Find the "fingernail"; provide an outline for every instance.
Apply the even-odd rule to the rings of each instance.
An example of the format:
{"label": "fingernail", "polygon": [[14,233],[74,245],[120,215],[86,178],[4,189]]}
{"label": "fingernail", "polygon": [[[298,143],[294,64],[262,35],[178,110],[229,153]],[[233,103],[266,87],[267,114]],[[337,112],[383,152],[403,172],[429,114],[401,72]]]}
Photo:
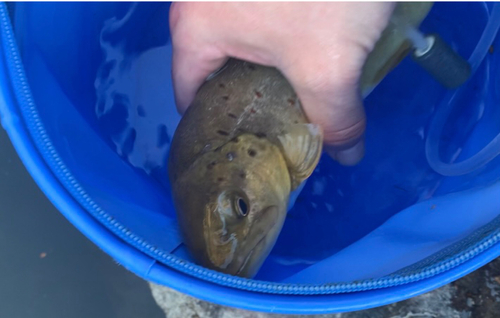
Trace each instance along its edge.
{"label": "fingernail", "polygon": [[362,138],[358,143],[351,147],[347,149],[339,150],[335,151],[333,150],[329,152],[332,157],[341,164],[347,166],[353,166],[359,163],[363,159],[365,152],[365,148],[364,141]]}

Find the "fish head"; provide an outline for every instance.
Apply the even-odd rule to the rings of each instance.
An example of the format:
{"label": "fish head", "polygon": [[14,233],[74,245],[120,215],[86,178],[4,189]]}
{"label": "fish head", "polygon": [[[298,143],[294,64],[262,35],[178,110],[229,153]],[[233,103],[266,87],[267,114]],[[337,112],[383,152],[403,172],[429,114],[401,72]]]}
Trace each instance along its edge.
{"label": "fish head", "polygon": [[187,173],[179,179],[174,186],[178,200],[176,208],[186,245],[197,262],[208,268],[229,274],[245,277],[253,277],[269,254],[276,241],[285,220],[291,185],[290,177],[286,163],[279,149],[268,140],[251,135],[244,135],[236,138],[214,151],[203,155],[192,165]]}

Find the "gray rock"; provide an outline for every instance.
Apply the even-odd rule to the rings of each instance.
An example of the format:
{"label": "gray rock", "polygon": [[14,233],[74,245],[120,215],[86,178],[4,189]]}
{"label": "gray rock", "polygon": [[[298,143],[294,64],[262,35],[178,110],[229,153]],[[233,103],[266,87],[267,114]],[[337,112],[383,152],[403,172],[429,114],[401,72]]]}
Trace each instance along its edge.
{"label": "gray rock", "polygon": [[449,318],[489,318],[500,317],[500,258],[457,281],[428,293],[400,302],[381,307],[358,312],[339,314],[309,316],[301,315],[287,315],[260,313],[215,305],[180,293],[169,288],[151,283],[150,285],[154,299],[165,313],[167,318],[231,318],[235,317],[248,318],[282,318],[286,317],[303,318],[307,317],[322,318],[436,318],[444,317]]}

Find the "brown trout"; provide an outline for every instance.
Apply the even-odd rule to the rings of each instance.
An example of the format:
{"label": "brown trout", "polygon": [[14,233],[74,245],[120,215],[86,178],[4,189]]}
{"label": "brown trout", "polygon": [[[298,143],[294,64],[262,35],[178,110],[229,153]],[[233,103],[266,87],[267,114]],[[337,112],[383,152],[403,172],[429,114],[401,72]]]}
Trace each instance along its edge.
{"label": "brown trout", "polygon": [[[290,84],[277,69],[231,59],[221,70],[204,83],[181,120],[172,140],[168,166],[173,198],[184,243],[196,261],[202,266],[229,274],[245,277],[254,277],[274,245],[284,223],[290,193],[312,174],[320,158],[322,150],[322,136],[320,128],[308,122],[297,96]],[[376,57],[368,60],[362,80],[362,89],[375,85],[401,58],[402,47],[409,47],[401,35],[389,26],[380,40],[388,43],[384,46],[377,46],[373,53]],[[425,5],[408,4],[414,9],[407,11],[396,8],[396,12],[419,16],[411,21],[413,25],[419,25],[429,10]]]}

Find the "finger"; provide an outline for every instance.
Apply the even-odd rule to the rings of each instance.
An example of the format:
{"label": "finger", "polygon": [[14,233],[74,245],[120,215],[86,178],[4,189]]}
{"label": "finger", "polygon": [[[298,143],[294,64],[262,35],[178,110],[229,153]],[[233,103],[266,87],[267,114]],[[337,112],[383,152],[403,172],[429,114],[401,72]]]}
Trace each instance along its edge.
{"label": "finger", "polygon": [[359,76],[358,71],[352,71],[326,70],[322,67],[315,68],[313,63],[308,63],[307,72],[288,72],[292,74],[290,79],[300,99],[308,119],[322,127],[324,137],[325,149],[329,155],[343,165],[356,165],[364,156],[364,134],[366,123],[366,119],[358,84]]}
{"label": "finger", "polygon": [[171,23],[170,28],[173,48],[172,65],[172,76],[177,109],[180,113],[184,113],[191,103],[195,96],[199,88],[210,74],[217,70],[225,64],[228,58],[205,38],[201,36],[194,37],[192,36],[201,34],[195,29],[199,26],[189,24],[190,19],[183,19],[179,17],[182,13],[183,7],[178,4],[173,4],[170,11],[171,17]]}
{"label": "finger", "polygon": [[[355,165],[361,161],[364,156],[364,133],[366,125],[366,119],[364,109],[359,95],[355,87],[348,87],[343,91],[334,91],[330,95],[330,102],[326,101],[320,97],[306,98],[304,105],[314,105],[317,107],[308,108],[307,114],[311,121],[317,123],[323,128],[325,149],[330,156],[341,164],[349,166]],[[331,101],[336,98],[343,93],[345,97],[335,101]]]}
{"label": "finger", "polygon": [[184,113],[193,100],[198,90],[210,74],[217,70],[225,64],[227,60],[227,57],[212,58],[189,50],[174,48],[172,63],[172,76],[177,108],[180,113]]}

